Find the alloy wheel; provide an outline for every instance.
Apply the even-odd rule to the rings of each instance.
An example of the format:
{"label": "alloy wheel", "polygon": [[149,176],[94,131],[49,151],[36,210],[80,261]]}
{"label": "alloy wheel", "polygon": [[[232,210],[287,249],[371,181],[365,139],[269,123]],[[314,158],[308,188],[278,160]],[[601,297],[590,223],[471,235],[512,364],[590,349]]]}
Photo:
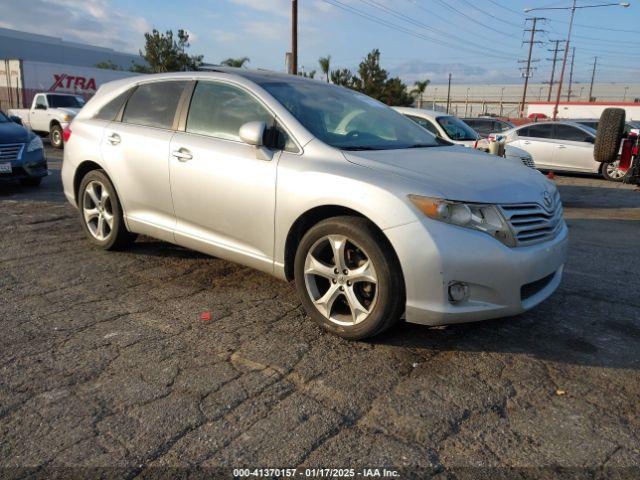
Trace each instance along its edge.
{"label": "alloy wheel", "polygon": [[83,217],[86,225],[92,236],[98,240],[103,241],[107,239],[112,233],[114,224],[114,217],[110,194],[101,182],[93,180],[87,184],[83,194]]}
{"label": "alloy wheel", "polygon": [[352,240],[343,235],[328,235],[317,240],[307,253],[304,268],[304,277],[308,295],[317,309],[325,318],[338,325],[349,326],[361,323],[368,317],[375,305],[378,294],[378,279],[375,268],[368,254]]}
{"label": "alloy wheel", "polygon": [[626,171],[624,171],[619,168],[620,163],[619,159],[614,162],[605,165],[607,175],[612,179],[617,180],[622,178],[626,175]]}

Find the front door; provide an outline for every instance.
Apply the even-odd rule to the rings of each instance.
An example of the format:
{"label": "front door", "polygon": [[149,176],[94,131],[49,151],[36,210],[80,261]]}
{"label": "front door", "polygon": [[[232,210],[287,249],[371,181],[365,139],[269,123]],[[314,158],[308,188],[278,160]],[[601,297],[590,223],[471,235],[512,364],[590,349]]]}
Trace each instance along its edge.
{"label": "front door", "polygon": [[34,99],[33,107],[30,111],[29,119],[30,121],[30,126],[32,130],[40,132],[48,132],[51,114],[48,110],[48,103],[45,94],[38,94]]}
{"label": "front door", "polygon": [[199,81],[195,86],[183,132],[177,132],[171,141],[170,174],[174,208],[177,219],[176,243],[269,272],[273,269],[274,220],[277,162],[281,151],[248,145],[240,140],[239,129],[244,123],[260,120],[268,125],[274,125],[274,116],[253,94],[238,86],[216,81]]}

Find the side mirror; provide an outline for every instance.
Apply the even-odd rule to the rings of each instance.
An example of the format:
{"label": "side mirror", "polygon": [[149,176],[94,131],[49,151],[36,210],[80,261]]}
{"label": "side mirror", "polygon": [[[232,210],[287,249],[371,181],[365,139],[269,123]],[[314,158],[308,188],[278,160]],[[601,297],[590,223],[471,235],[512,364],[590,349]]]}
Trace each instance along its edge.
{"label": "side mirror", "polygon": [[16,116],[11,116],[9,117],[11,121],[20,125],[23,125],[22,119],[20,117]]}
{"label": "side mirror", "polygon": [[267,127],[265,122],[257,121],[253,121],[244,124],[240,127],[239,134],[240,139],[245,143],[253,146],[260,147],[264,145],[264,135]]}
{"label": "side mirror", "polygon": [[38,110],[47,110],[47,107],[44,105],[40,104],[36,104],[35,109]]}

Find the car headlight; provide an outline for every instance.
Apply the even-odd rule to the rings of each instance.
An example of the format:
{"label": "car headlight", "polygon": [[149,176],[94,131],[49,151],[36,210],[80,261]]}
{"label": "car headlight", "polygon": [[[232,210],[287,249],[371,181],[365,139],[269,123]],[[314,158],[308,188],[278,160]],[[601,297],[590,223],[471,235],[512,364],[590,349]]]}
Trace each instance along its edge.
{"label": "car headlight", "polygon": [[27,152],[31,152],[43,148],[43,143],[40,137],[36,135],[29,141],[29,142],[27,146]]}
{"label": "car headlight", "polygon": [[509,226],[499,210],[495,205],[458,202],[416,195],[408,195],[409,200],[423,213],[430,218],[458,226],[477,230],[492,236],[508,247],[516,246],[515,238]]}

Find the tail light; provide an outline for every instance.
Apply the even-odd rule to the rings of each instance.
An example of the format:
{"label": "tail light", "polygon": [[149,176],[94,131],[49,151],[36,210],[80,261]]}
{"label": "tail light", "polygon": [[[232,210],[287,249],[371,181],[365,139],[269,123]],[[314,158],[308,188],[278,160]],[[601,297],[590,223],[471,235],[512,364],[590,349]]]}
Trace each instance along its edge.
{"label": "tail light", "polygon": [[68,142],[72,132],[70,128],[68,126],[63,129],[63,141],[64,143]]}

